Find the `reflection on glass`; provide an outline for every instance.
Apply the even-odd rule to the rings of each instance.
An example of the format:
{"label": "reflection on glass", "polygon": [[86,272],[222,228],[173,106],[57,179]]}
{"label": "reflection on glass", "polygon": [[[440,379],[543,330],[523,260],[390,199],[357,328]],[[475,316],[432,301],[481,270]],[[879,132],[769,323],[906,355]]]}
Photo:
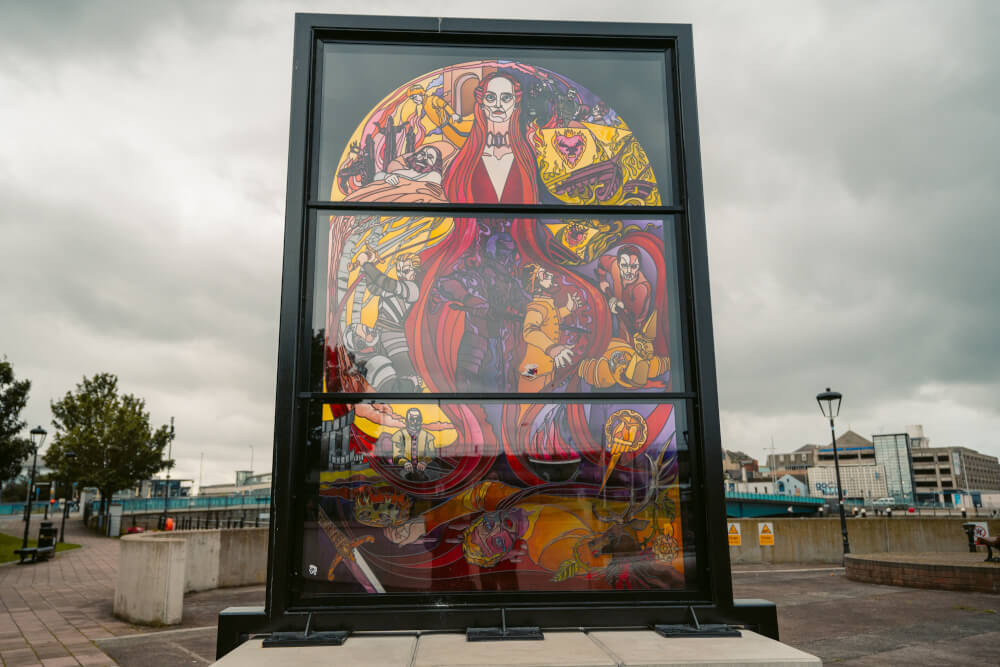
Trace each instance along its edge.
{"label": "reflection on glass", "polygon": [[477,60],[439,68],[409,81],[388,93],[365,117],[349,139],[337,164],[329,199],[333,201],[436,203],[619,205],[660,206],[662,198],[648,156],[627,123],[608,102],[567,76],[528,63],[503,60]]}
{"label": "reflection on glass", "polygon": [[662,391],[672,389],[671,374],[671,318],[676,322],[676,304],[668,296],[676,291],[670,224],[658,220],[542,219],[455,219],[439,217],[352,215],[320,219],[317,244],[326,250],[326,273],[318,273],[317,308],[325,308],[325,345],[322,353],[325,392],[386,393],[518,392],[528,394],[573,391]]}
{"label": "reflection on glass", "polygon": [[302,568],[307,579],[337,593],[373,593],[421,591],[678,589],[685,586],[684,539],[682,529],[680,458],[687,453],[675,443],[675,407],[670,404],[557,404],[365,403],[324,406],[319,495],[309,503]]}

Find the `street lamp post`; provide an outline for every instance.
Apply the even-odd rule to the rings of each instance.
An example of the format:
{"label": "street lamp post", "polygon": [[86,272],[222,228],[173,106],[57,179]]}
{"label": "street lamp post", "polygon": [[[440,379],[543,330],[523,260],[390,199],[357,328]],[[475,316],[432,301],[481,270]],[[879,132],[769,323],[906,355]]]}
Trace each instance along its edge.
{"label": "street lamp post", "polygon": [[25,525],[21,549],[26,549],[27,547],[33,499],[31,497],[34,491],[34,481],[36,472],[38,451],[44,442],[47,433],[40,425],[30,431],[30,439],[34,450],[33,463],[31,471],[28,495],[28,502],[25,520]]}
{"label": "street lamp post", "polygon": [[[170,466],[169,462],[167,466],[163,513],[161,521],[161,529],[166,531],[167,525],[169,497],[170,479]],[[170,434],[170,440],[168,446],[168,462],[172,456],[172,444],[174,433],[174,417],[171,417]]]}
{"label": "street lamp post", "polygon": [[[66,521],[68,514],[69,507],[72,501],[72,497],[73,493],[71,485],[67,484],[70,488],[69,492],[64,500],[63,513],[61,524],[59,541],[61,544],[65,542],[64,538]],[[76,457],[75,452],[68,451],[63,455],[67,462],[72,462]]]}
{"label": "street lamp post", "polygon": [[834,392],[826,387],[826,391],[817,395],[816,399],[825,417],[829,418],[835,466],[839,510],[843,542],[843,551],[845,555],[850,553],[850,549],[845,512],[844,501],[839,465],[839,459],[834,428],[834,420],[839,414],[842,396],[839,392]]}

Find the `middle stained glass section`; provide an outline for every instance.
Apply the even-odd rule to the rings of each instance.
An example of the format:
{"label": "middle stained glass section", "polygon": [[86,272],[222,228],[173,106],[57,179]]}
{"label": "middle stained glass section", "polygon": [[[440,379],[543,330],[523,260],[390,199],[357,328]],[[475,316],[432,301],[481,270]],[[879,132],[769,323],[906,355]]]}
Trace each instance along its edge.
{"label": "middle stained glass section", "polygon": [[316,217],[312,390],[331,393],[446,393],[661,392],[682,390],[674,219],[560,218],[543,219],[459,218],[412,215],[320,215]]}

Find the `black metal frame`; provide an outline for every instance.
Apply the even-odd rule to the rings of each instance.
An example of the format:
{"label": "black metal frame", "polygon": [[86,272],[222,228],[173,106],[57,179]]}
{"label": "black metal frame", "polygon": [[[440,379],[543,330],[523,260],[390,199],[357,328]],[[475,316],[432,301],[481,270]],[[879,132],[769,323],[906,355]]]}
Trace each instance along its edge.
{"label": "black metal frame", "polygon": [[[739,624],[778,638],[774,604],[760,600],[733,601],[726,531],[720,433],[710,298],[691,29],[689,25],[520,21],[297,14],[295,32],[291,118],[277,378],[271,522],[266,608],[236,608],[220,614],[218,644],[220,656],[254,632],[301,631],[308,624],[323,631],[456,630],[499,625],[503,615],[507,625],[558,628],[652,627],[656,625],[686,623],[695,609],[703,622]],[[309,405],[318,399],[339,402],[399,398],[414,399],[418,396],[324,394],[308,392],[311,340],[312,260],[310,230],[315,210],[334,213],[414,211],[488,215],[492,211],[536,217],[561,217],[575,213],[633,215],[650,219],[676,217],[682,350],[687,361],[683,391],[629,396],[629,400],[675,401],[688,406],[695,519],[696,573],[693,590],[673,591],[518,592],[393,594],[348,597],[333,606],[297,596],[296,555],[301,547],[302,462]],[[376,43],[662,51],[667,59],[668,85],[674,92],[666,123],[675,154],[675,204],[653,207],[391,205],[319,201],[310,197],[318,159],[313,125],[319,111],[318,78],[321,44],[325,41]],[[597,394],[535,396],[534,401],[600,401],[610,397]],[[451,395],[419,395],[420,399],[518,399],[517,394]]]}

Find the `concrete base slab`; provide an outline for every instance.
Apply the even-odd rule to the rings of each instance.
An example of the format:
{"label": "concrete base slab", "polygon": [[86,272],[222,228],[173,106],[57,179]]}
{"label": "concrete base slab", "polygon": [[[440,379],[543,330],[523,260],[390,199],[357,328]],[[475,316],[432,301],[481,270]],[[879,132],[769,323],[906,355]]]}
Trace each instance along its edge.
{"label": "concrete base slab", "polygon": [[490,665],[509,667],[534,667],[615,666],[616,662],[600,647],[581,632],[546,632],[544,640],[468,642],[464,634],[425,635],[420,638],[413,667],[468,667]]}
{"label": "concrete base slab", "polygon": [[543,641],[467,642],[464,633],[428,634],[419,638],[412,636],[353,636],[342,646],[263,648],[259,639],[246,642],[214,664],[220,667],[316,667],[328,664],[393,667],[671,667],[689,666],[706,667],[740,665],[795,667],[811,667],[822,664],[819,658],[750,631],[743,631],[740,638],[664,638],[650,631],[609,631],[586,634],[579,632],[547,632]]}
{"label": "concrete base slab", "polygon": [[246,642],[213,664],[219,667],[274,667],[278,665],[285,667],[327,667],[332,664],[380,667],[405,667],[411,664],[417,641],[415,636],[351,637],[341,646],[295,647],[277,647],[263,648],[261,639],[254,639]]}
{"label": "concrete base slab", "polygon": [[740,638],[666,638],[649,631],[619,631],[593,632],[588,636],[595,642],[601,645],[616,659],[616,663],[628,667],[657,667],[690,666],[707,667],[739,665],[802,667],[822,665],[822,661],[816,657],[777,641],[750,631],[742,630]]}

